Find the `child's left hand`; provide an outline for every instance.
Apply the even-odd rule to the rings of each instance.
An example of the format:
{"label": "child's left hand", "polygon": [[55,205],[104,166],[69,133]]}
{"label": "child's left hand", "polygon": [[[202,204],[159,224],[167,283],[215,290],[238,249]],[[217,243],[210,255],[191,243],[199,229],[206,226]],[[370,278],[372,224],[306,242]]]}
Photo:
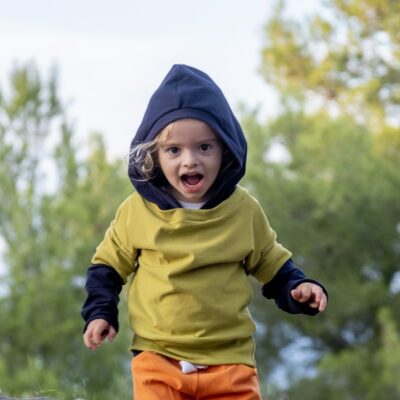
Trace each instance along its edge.
{"label": "child's left hand", "polygon": [[310,282],[303,282],[290,292],[293,299],[301,303],[305,303],[311,307],[317,309],[321,312],[325,310],[327,303],[327,297],[323,290],[320,286]]}

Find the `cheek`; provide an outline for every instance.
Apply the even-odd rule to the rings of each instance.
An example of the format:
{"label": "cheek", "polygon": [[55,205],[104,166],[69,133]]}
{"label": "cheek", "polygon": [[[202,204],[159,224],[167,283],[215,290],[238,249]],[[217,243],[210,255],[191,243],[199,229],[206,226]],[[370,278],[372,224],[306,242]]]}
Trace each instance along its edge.
{"label": "cheek", "polygon": [[168,164],[168,160],[167,160],[165,155],[158,154],[156,158],[156,162],[159,167],[163,169],[166,168],[167,168]]}
{"label": "cheek", "polygon": [[161,157],[160,156],[158,163],[159,168],[160,168],[164,175],[170,175],[175,171],[175,167],[174,163],[170,160],[166,160],[165,158]]}

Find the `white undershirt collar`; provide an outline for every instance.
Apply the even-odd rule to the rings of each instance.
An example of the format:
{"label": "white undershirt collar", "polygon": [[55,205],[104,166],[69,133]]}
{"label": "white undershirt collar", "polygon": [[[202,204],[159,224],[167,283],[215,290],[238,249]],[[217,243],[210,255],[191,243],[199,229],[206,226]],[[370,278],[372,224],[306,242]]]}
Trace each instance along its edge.
{"label": "white undershirt collar", "polygon": [[181,208],[192,209],[200,209],[205,203],[206,202],[196,203],[186,202],[178,200],[179,204],[183,207]]}

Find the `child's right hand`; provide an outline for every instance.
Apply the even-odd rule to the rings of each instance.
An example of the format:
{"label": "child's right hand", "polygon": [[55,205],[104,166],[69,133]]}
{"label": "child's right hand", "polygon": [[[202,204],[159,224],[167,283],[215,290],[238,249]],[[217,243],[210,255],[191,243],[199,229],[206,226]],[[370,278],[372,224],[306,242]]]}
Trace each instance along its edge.
{"label": "child's right hand", "polygon": [[102,343],[106,337],[111,342],[117,334],[116,330],[113,327],[109,322],[103,319],[95,319],[90,322],[83,336],[83,340],[86,347],[92,350],[95,350],[102,345]]}

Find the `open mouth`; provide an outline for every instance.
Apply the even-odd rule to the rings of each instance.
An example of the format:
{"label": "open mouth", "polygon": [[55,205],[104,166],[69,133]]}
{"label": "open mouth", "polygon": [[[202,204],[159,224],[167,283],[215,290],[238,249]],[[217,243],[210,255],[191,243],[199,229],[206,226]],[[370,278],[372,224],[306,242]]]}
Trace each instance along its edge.
{"label": "open mouth", "polygon": [[185,174],[181,176],[181,179],[182,181],[186,186],[193,187],[197,186],[202,180],[203,179],[203,175],[201,174],[193,174],[187,175],[189,174]]}

